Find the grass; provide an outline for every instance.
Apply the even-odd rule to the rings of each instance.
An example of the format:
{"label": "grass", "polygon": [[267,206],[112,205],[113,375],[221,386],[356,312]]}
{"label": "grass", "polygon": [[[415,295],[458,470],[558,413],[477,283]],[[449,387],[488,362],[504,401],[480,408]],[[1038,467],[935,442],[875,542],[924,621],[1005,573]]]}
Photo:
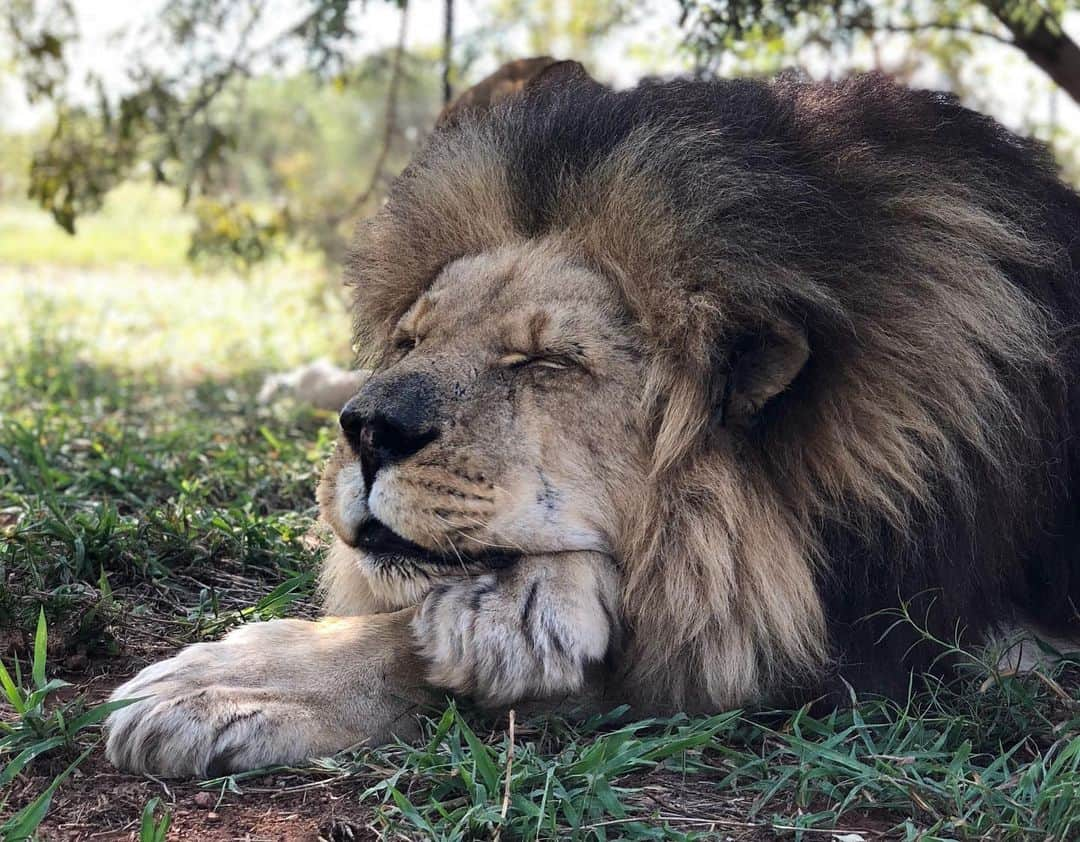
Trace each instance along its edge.
{"label": "grass", "polygon": [[[197,792],[145,782],[135,804],[120,800],[122,784],[100,757],[100,700],[123,674],[190,641],[216,637],[235,623],[312,611],[311,582],[320,552],[312,490],[333,436],[333,416],[286,404],[264,408],[253,401],[263,374],[324,355],[347,360],[347,318],[324,278],[303,265],[248,278],[195,276],[186,271],[71,269],[29,262],[0,270],[0,458],[0,659],[7,665],[0,760],[0,837],[13,839],[29,832],[52,838],[69,825],[153,838],[240,838],[257,815],[310,823],[324,838],[553,839],[957,839],[1071,840],[1080,835],[1080,686],[1075,665],[1037,676],[996,675],[975,661],[959,683],[914,691],[904,705],[868,700],[826,716],[795,711],[625,722],[618,711],[580,724],[553,718],[490,719],[452,705],[431,714],[423,741],[325,758],[305,766],[206,782],[214,812],[189,808]],[[86,805],[102,799],[115,805],[86,817]]]}
{"label": "grass", "polygon": [[[131,703],[127,700],[86,706],[81,697],[60,702],[46,709],[46,703],[57,690],[69,686],[67,681],[46,678],[48,631],[43,609],[39,614],[33,645],[30,682],[25,686],[18,659],[14,663],[14,677],[0,661],[0,690],[17,715],[12,721],[0,721],[0,757],[12,757],[0,771],[0,790],[6,788],[36,757],[56,750],[81,751],[80,756],[59,775],[38,795],[0,825],[0,834],[5,840],[28,838],[35,832],[47,813],[54,792],[101,740],[94,740],[89,747],[84,747],[83,733],[100,724],[111,712]],[[0,800],[0,808],[6,805],[6,797]]]}
{"label": "grass", "polygon": [[[819,719],[802,712],[750,717],[736,711],[708,718],[638,722],[614,728],[602,719],[576,727],[556,722],[515,734],[513,726],[497,740],[481,741],[454,708],[431,726],[427,744],[375,752],[381,766],[394,772],[363,793],[393,807],[382,829],[391,834],[404,822],[434,838],[463,839],[506,833],[511,838],[677,838],[721,831],[733,836],[759,831],[813,839],[815,832],[914,839],[955,838],[1072,839],[1077,831],[1077,772],[1080,767],[1080,742],[1039,728],[1006,736],[992,728],[996,707],[1053,704],[1010,685],[975,704],[942,689],[901,707],[885,703],[866,704]],[[357,772],[370,772],[372,756],[362,757]]]}
{"label": "grass", "polygon": [[155,798],[147,802],[142,814],[140,822],[140,842],[164,842],[167,838],[168,831],[171,825],[171,816],[166,810],[160,819],[155,818],[160,808],[160,799]]}
{"label": "grass", "polygon": [[78,220],[77,236],[70,236],[58,226],[47,213],[31,203],[0,204],[0,264],[31,266],[47,264],[72,268],[114,268],[120,264],[158,270],[183,271],[193,223],[192,218],[181,210],[179,192],[166,188],[131,183],[123,185],[109,194],[101,211]]}
{"label": "grass", "polygon": [[[0,202],[0,265],[34,267],[46,265],[68,269],[103,269],[111,272],[119,267],[162,273],[185,274],[190,269],[189,254],[197,217],[191,206],[183,207],[180,191],[175,188],[143,182],[126,182],[108,193],[101,210],[78,218],[74,237],[60,228],[49,214],[30,201]],[[316,254],[294,245],[287,248],[289,263],[303,262],[314,265],[321,261]],[[258,212],[272,213],[272,208],[257,204]]]}

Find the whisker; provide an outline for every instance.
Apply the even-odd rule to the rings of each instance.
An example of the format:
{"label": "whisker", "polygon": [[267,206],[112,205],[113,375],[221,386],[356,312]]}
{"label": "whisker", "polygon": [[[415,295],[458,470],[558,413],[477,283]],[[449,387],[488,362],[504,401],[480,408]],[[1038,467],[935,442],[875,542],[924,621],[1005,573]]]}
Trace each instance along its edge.
{"label": "whisker", "polygon": [[[463,571],[467,574],[471,572],[467,564],[455,545],[449,533],[445,533],[441,535],[437,534],[431,530],[428,530],[429,537],[439,548],[439,550],[445,554],[442,544],[442,539],[445,538]],[[453,526],[437,515],[433,515],[437,518],[442,520],[449,525]]]}
{"label": "whisker", "polygon": [[[459,533],[462,537],[487,548],[499,550],[515,550],[523,554],[527,554],[527,551],[519,545],[513,544],[498,544],[483,540],[473,535],[465,534],[463,530],[447,519],[433,512],[432,515],[450,528]],[[472,522],[472,524],[481,528],[487,527],[485,523],[462,512],[457,512],[461,517]]]}
{"label": "whisker", "polygon": [[467,573],[471,573],[466,563],[458,550],[449,534],[446,534],[446,538],[458,560],[463,572]]}

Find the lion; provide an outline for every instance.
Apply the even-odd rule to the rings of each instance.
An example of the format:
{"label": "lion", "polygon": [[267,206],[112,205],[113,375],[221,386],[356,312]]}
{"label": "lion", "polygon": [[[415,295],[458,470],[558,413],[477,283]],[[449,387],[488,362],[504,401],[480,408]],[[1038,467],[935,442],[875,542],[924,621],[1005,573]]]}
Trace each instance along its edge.
{"label": "lion", "polygon": [[877,74],[824,83],[796,79],[651,82],[617,93],[593,81],[578,64],[562,63],[495,106],[448,120],[396,182],[384,208],[361,228],[346,266],[358,341],[372,373],[340,413],[341,437],[317,490],[322,517],[335,534],[321,579],[328,619],[257,622],[149,667],[114,693],[139,700],[111,714],[107,755],[120,768],[163,775],[215,775],[415,735],[417,710],[451,692],[493,708],[534,704],[562,711],[630,706],[634,714],[717,711],[741,706],[843,703],[850,691],[903,697],[913,676],[954,670],[933,639],[978,647],[1018,626],[1067,637],[1078,629],[1080,424],[1080,198],[1060,180],[1048,152],[942,94],[906,89]]}

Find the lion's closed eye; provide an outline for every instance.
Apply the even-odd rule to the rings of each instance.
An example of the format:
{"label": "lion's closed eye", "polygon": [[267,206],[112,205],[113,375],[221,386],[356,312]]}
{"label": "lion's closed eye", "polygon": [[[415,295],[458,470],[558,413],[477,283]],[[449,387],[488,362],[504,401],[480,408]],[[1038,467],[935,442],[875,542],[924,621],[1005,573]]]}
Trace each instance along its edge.
{"label": "lion's closed eye", "polygon": [[522,352],[511,352],[500,356],[499,365],[510,368],[517,368],[527,366],[535,366],[553,369],[566,369],[578,364],[577,361],[556,355],[541,354],[530,354]]}
{"label": "lion's closed eye", "polygon": [[419,336],[409,334],[402,332],[398,332],[392,339],[392,345],[395,350],[405,354],[418,346],[421,340]]}

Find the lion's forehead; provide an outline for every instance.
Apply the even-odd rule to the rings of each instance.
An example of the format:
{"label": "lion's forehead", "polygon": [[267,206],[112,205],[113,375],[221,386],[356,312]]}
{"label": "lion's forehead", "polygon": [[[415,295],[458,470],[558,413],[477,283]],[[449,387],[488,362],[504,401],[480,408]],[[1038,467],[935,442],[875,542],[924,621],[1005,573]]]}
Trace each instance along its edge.
{"label": "lion's forehead", "polygon": [[615,329],[626,322],[611,283],[601,275],[586,268],[548,242],[528,241],[457,259],[444,267],[430,289],[422,293],[398,319],[392,335],[444,341],[459,339],[525,352],[552,342],[571,342],[599,350],[612,340]]}

